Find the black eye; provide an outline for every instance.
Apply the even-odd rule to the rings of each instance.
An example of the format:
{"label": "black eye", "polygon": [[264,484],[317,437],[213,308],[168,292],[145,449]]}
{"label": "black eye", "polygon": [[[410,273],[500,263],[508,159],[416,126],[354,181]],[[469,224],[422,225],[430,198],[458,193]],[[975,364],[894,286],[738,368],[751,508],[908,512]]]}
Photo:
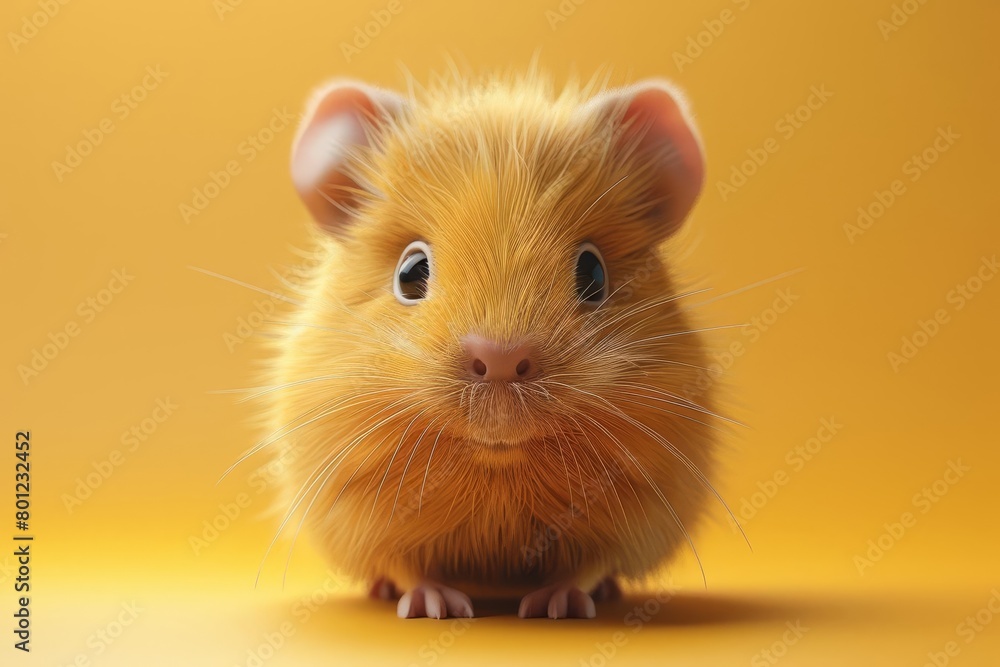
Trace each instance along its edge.
{"label": "black eye", "polygon": [[579,248],[577,257],[575,273],[576,281],[576,289],[578,297],[582,302],[597,304],[607,298],[609,281],[605,265],[598,249],[592,243],[584,243]]}
{"label": "black eye", "polygon": [[396,268],[394,280],[394,293],[398,301],[405,305],[413,305],[426,297],[431,273],[431,251],[428,245],[419,241],[409,244],[402,254]]}

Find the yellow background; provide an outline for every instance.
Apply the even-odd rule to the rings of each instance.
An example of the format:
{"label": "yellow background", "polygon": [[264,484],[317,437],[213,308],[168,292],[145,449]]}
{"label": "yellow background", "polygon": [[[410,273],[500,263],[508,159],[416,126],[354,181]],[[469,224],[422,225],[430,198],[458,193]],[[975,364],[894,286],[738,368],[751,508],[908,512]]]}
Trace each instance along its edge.
{"label": "yellow background", "polygon": [[[287,621],[293,631],[267,665],[772,664],[758,652],[776,644],[783,665],[920,665],[955,640],[954,666],[993,665],[1000,659],[1000,617],[969,638],[959,626],[1000,591],[998,567],[998,280],[988,281],[961,309],[947,296],[998,251],[998,4],[984,0],[902,2],[913,14],[896,30],[882,34],[895,9],[892,0],[826,3],[711,0],[685,3],[573,2],[543,2],[468,3],[442,0],[401,0],[401,11],[348,62],[342,48],[387,2],[240,3],[224,14],[211,2],[69,2],[15,50],[9,41],[44,3],[10,0],[2,9],[0,261],[4,299],[0,554],[0,664],[240,665]],[[325,582],[325,567],[306,539],[299,543],[283,590],[280,581],[288,544],[280,543],[254,591],[256,569],[275,527],[244,468],[217,486],[221,471],[255,440],[250,408],[214,391],[250,385],[261,348],[252,340],[230,351],[225,340],[262,296],[189,269],[196,266],[270,289],[303,240],[306,215],[287,177],[291,125],[249,161],[240,144],[267,125],[275,108],[297,115],[311,87],[331,76],[350,76],[398,88],[403,65],[424,81],[454,54],[475,68],[525,66],[536,50],[557,81],[610,64],[621,81],[665,75],[687,89],[709,156],[706,190],[691,219],[685,270],[719,295],[777,276],[772,282],[721,299],[704,310],[715,325],[774,319],[766,331],[730,330],[717,345],[745,344],[724,373],[731,414],[742,421],[719,488],[735,512],[779,472],[785,481],[745,524],[753,553],[719,512],[695,537],[709,583],[704,589],[694,560],[683,556],[670,572],[679,593],[666,606],[638,590],[591,622],[523,622],[506,614],[462,625],[396,620],[392,608],[343,585],[306,616],[293,607]],[[17,429],[31,429],[33,446],[33,650],[30,657],[12,649],[13,441]],[[232,159],[242,169],[202,212],[186,223],[178,208]],[[107,117],[115,129],[60,182],[52,165]],[[844,229],[897,178],[906,190],[853,244]],[[941,308],[948,319],[910,361],[894,369],[887,357]],[[72,321],[81,329],[37,376],[24,383],[18,369]],[[772,136],[779,149],[725,200],[717,185]],[[124,459],[88,498],[69,512],[63,498],[118,449]],[[122,433],[152,416],[158,398],[179,406],[133,453],[122,446]],[[908,510],[916,521],[862,574],[855,560]],[[189,541],[243,492],[251,502],[198,554]],[[843,425],[809,462],[795,470],[785,455],[815,436],[825,417]],[[959,137],[913,182],[905,163],[932,145],[940,127]],[[91,321],[80,308],[123,268],[134,277]],[[925,511],[913,499],[959,460],[969,470]],[[814,85],[832,93],[790,137],[775,125],[807,101]],[[167,76],[123,119],[119,100],[158,66]],[[643,603],[660,610],[635,633],[625,616]],[[797,298],[776,320],[768,312],[780,289]],[[123,629],[115,621],[132,602],[143,610]],[[810,629],[782,649],[787,622]],[[687,63],[675,60],[700,35],[704,47]],[[122,629],[110,645],[94,637]]]}

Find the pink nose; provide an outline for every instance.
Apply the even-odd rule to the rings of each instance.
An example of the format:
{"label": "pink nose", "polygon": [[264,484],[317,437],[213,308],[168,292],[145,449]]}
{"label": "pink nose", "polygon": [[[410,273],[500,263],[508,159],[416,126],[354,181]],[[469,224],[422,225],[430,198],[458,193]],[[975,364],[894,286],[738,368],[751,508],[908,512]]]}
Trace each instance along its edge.
{"label": "pink nose", "polygon": [[472,379],[482,381],[521,381],[529,379],[535,375],[538,369],[531,347],[523,344],[505,347],[496,342],[474,334],[470,334],[461,339],[466,353],[466,368]]}

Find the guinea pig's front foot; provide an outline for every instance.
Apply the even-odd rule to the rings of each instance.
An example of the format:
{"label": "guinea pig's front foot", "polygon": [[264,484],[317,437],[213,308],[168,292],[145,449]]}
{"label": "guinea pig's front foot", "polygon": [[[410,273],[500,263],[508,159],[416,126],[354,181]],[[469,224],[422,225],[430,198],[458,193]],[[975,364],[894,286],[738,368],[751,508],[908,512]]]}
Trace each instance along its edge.
{"label": "guinea pig's front foot", "polygon": [[620,600],[622,596],[622,591],[614,577],[609,576],[601,580],[594,589],[590,591],[590,595],[595,602],[608,602]]}
{"label": "guinea pig's front foot", "polygon": [[449,617],[463,617],[470,618],[474,617],[472,604],[470,598],[462,592],[431,581],[424,581],[402,595],[397,606],[397,617],[402,618],[412,618],[423,617],[439,619]]}
{"label": "guinea pig's front foot", "polygon": [[595,604],[592,597],[572,583],[551,585],[528,594],[522,598],[518,613],[520,618],[537,618],[546,617],[554,619],[565,618],[594,618],[596,614]]}
{"label": "guinea pig's front foot", "polygon": [[394,582],[385,577],[380,577],[369,587],[369,597],[374,599],[389,600],[394,600],[398,598],[399,594]]}

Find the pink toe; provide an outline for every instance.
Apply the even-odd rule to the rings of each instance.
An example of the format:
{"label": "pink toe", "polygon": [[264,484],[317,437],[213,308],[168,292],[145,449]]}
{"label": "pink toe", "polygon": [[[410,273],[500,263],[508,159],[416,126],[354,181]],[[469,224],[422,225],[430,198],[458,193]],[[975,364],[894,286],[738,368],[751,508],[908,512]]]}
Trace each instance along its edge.
{"label": "pink toe", "polygon": [[473,617],[473,610],[471,601],[464,593],[433,582],[424,582],[405,594],[400,598],[397,608],[397,615],[401,618],[427,617],[437,619],[451,617]]}
{"label": "pink toe", "polygon": [[442,588],[440,591],[445,601],[446,607],[449,614],[454,617],[460,617],[473,618],[473,610],[470,598],[463,593],[454,589],[446,588]]}
{"label": "pink toe", "polygon": [[411,592],[406,592],[400,599],[397,606],[397,616],[400,618],[410,618],[412,594]]}
{"label": "pink toe", "polygon": [[568,609],[568,598],[566,589],[560,588],[555,591],[549,599],[548,610],[548,617],[553,619],[566,618]]}
{"label": "pink toe", "polygon": [[426,615],[429,618],[440,619],[446,617],[447,615],[443,596],[436,590],[432,588],[426,587],[423,590]]}
{"label": "pink toe", "polygon": [[579,589],[574,589],[569,592],[569,600],[567,616],[577,618],[594,618],[596,615],[596,609],[595,604],[591,596]]}
{"label": "pink toe", "polygon": [[518,614],[522,618],[542,617],[546,616],[552,619],[567,618],[593,618],[597,615],[593,599],[587,593],[572,585],[556,585],[540,589],[529,594],[522,598]]}

